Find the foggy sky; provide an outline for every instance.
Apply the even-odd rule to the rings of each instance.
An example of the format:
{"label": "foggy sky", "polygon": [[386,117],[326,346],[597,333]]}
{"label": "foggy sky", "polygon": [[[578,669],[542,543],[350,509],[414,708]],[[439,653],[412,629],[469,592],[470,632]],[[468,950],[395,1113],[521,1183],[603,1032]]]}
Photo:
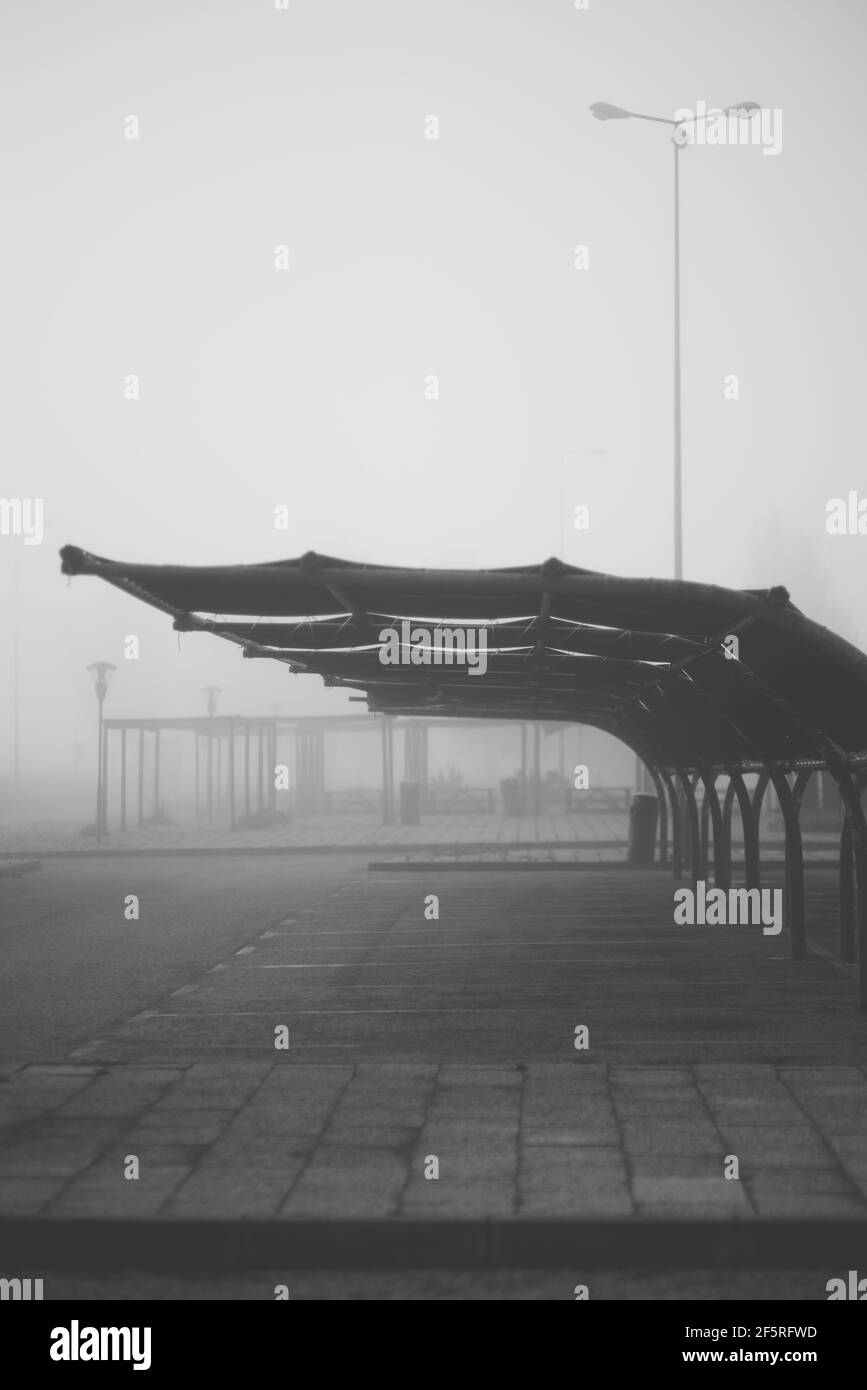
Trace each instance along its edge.
{"label": "foggy sky", "polygon": [[[96,704],[83,666],[100,658],[120,666],[105,713],[204,714],[201,685],[220,684],[224,712],[347,710],[346,697],[203,636],[173,634],[170,620],[94,579],[63,580],[56,551],[68,542],[116,559],[185,563],[259,562],[314,551],[387,564],[487,566],[538,562],[550,555],[615,574],[672,574],[672,150],[665,127],[634,121],[594,122],[587,107],[599,99],[654,114],[750,99],[782,113],[782,152],[767,157],[759,146],[685,148],[682,155],[685,577],[735,587],[785,583],[802,610],[867,646],[863,599],[867,538],[825,535],[825,501],[867,487],[864,440],[864,74],[867,9],[859,0],[660,0],[591,0],[588,12],[565,0],[292,0],[284,13],[267,0],[5,1],[0,22],[3,199],[3,455],[0,495],[44,498],[47,530],[41,547],[0,536],[2,649],[10,651],[12,548],[20,567],[22,735],[26,766],[66,759],[75,740],[90,739]],[[10,764],[10,664],[0,687],[4,772]],[[561,507],[592,496],[591,530],[576,534]],[[142,660],[123,662],[123,636],[140,636]],[[35,718],[51,713],[51,728],[37,754]],[[124,400],[124,377],[140,376],[141,400]],[[724,400],[724,377],[740,376],[740,400]],[[277,505],[290,506],[289,532],[273,529]],[[274,270],[274,246],[287,244],[290,270]],[[589,270],[573,268],[575,244],[589,246]],[[440,400],[424,399],[426,375],[439,376]],[[141,121],[140,140],[123,139],[128,115]],[[426,116],[439,118],[439,140],[424,139]]]}

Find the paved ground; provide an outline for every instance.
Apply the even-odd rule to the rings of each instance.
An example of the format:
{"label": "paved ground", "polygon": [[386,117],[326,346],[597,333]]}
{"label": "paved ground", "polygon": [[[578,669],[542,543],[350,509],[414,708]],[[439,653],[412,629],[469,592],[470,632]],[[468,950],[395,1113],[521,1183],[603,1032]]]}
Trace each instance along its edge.
{"label": "paved ground", "polygon": [[[366,860],[329,856],[326,866],[321,858],[112,861],[49,860],[28,876],[0,880],[0,1060],[60,1060],[75,1045],[91,1040],[98,1029],[120,1023],[138,1010],[156,1004],[258,935],[294,907],[305,908],[346,879],[365,875]],[[140,897],[139,921],[126,921],[124,903],[130,893]]]}
{"label": "paved ground", "polygon": [[451,1301],[575,1301],[578,1282],[583,1284],[591,1301],[641,1300],[646,1301],[827,1301],[826,1283],[834,1275],[825,1268],[794,1270],[693,1269],[663,1273],[649,1269],[582,1270],[580,1264],[573,1270],[520,1269],[499,1271],[469,1270],[302,1270],[279,1268],[220,1276],[165,1276],[120,1270],[101,1277],[90,1272],[70,1270],[46,1271],[44,1278],[44,1300],[273,1300],[286,1289],[291,1301],[383,1301],[400,1300]]}
{"label": "paved ground", "polygon": [[[509,1064],[580,1061],[656,1064],[764,1062],[794,1065],[864,1061],[867,1021],[854,1009],[854,981],[827,958],[791,962],[787,935],[764,936],[759,928],[682,927],[673,925],[672,881],[666,874],[623,870],[559,873],[530,869],[514,873],[367,873],[361,861],[357,874],[323,878],[328,891],[248,938],[241,954],[213,953],[209,973],[190,971],[181,994],[150,1006],[94,1042],[77,1060],[182,1065],[225,1058],[262,1062],[272,1051],[275,1026],[290,1025],[292,1063]],[[808,908],[812,941],[826,949],[833,945],[835,876],[815,871]],[[576,1058],[573,1029],[582,1023],[591,1029],[591,1051]],[[438,920],[427,920],[425,904],[431,894],[438,896]]]}
{"label": "paved ground", "polygon": [[[207,848],[215,850],[327,848],[352,850],[361,847],[400,846],[414,847],[484,846],[493,851],[510,845],[573,849],[581,844],[594,856],[594,849],[606,848],[621,859],[627,836],[628,820],[625,813],[616,811],[507,818],[475,812],[426,814],[419,826],[383,825],[380,814],[302,815],[266,828],[230,830],[224,822],[182,823],[170,826],[130,828],[125,832],[114,829],[103,839],[103,851]],[[95,838],[82,836],[79,824],[64,822],[0,826],[0,852],[91,852],[95,847]]]}
{"label": "paved ground", "polygon": [[[107,1216],[410,1217],[706,1217],[803,1216],[864,1217],[867,1211],[867,1073],[856,1067],[713,1067],[653,1069],[567,1063],[504,1067],[370,1065],[311,1067],[266,1062],[198,1063],[191,1068],[26,1068],[7,1076],[3,1116],[8,1127],[0,1164],[0,1209],[11,1215]],[[730,1154],[740,1161],[739,1181],[725,1180],[724,1169]],[[138,1160],[138,1179],[126,1179],[131,1154]],[[437,1180],[425,1177],[435,1157]]]}
{"label": "paved ground", "polygon": [[[425,814],[419,826],[383,825],[378,814],[338,814],[326,816],[302,816],[261,829],[228,829],[225,824],[189,823],[112,832],[103,840],[99,854],[217,851],[226,853],[320,850],[394,850],[417,854],[422,850],[440,853],[481,853],[494,859],[519,848],[547,860],[568,859],[583,862],[622,862],[628,835],[628,817],[625,812],[611,811],[505,818],[497,814],[467,813]],[[82,836],[79,824],[67,821],[0,826],[0,867],[6,854],[95,854],[95,838]],[[805,852],[811,856],[836,856],[840,832],[804,833]],[[783,851],[782,831],[767,824],[763,828],[763,858],[780,859]],[[733,825],[736,853],[740,828],[737,816]]]}
{"label": "paved ground", "polygon": [[41,863],[37,858],[14,857],[0,859],[0,878],[15,878],[20,877],[27,873],[34,872],[41,867]]}
{"label": "paved ground", "polygon": [[[1,1093],[0,1210],[17,1215],[323,1218],[704,1218],[752,1222],[761,1217],[862,1218],[867,1212],[867,1018],[854,1008],[854,980],[823,954],[792,963],[786,935],[766,938],[757,927],[675,927],[670,878],[659,873],[573,872],[371,874],[349,859],[307,868],[277,860],[253,891],[242,861],[200,861],[189,869],[158,860],[130,878],[124,863],[55,863],[1,889],[16,911],[1,967],[5,995],[24,997],[42,970],[54,983],[50,1008],[31,1017],[30,1048],[42,1033],[40,1062],[9,1060]],[[834,875],[813,872],[808,903],[811,939],[824,951],[833,945]],[[77,993],[109,993],[85,1039]],[[123,922],[123,893],[138,891],[144,908],[139,923]],[[573,1047],[577,1026],[589,1028],[589,1050]],[[289,1049],[275,1050],[275,1028],[288,1028]],[[64,972],[83,950],[87,961],[72,980]],[[139,1179],[124,1178],[130,1154],[140,1162]],[[738,1180],[723,1176],[730,1155],[739,1159]],[[430,894],[439,897],[439,918],[424,916]]]}

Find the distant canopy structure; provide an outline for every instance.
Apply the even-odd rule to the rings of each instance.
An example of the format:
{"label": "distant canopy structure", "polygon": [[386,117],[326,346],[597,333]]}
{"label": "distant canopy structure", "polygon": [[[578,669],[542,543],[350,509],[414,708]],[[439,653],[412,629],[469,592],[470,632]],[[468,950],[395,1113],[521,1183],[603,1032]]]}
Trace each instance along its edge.
{"label": "distant canopy structure", "polygon": [[[713,824],[715,880],[723,885],[730,874],[730,818],[735,798],[743,820],[748,884],[758,884],[758,813],[768,780],[778,793],[787,831],[787,866],[794,952],[803,954],[803,900],[798,806],[811,770],[828,768],[838,784],[843,804],[844,953],[852,954],[854,920],[858,922],[863,1001],[867,1006],[867,833],[860,795],[867,773],[867,655],[798,611],[784,589],[738,590],[682,581],[624,578],[582,570],[552,558],[540,565],[484,570],[421,569],[361,564],[309,552],[297,559],[247,566],[194,567],[119,563],[68,545],[60,552],[65,575],[94,574],[170,615],[179,631],[207,631],[239,645],[248,658],[270,658],[322,677],[326,684],[364,691],[370,711],[388,715],[425,715],[577,722],[595,726],[623,741],[645,761],[657,788],[664,832],[667,798],[671,814],[675,872],[685,858],[696,879],[705,867],[695,794],[699,780],[705,789],[702,812]],[[380,633],[403,622],[430,633],[435,627],[483,629],[486,637],[486,669],[483,676],[463,664],[421,664],[408,651],[400,665],[383,664]],[[716,778],[725,772],[729,780],[723,806],[715,791]],[[745,771],[761,774],[752,797],[742,780]]]}

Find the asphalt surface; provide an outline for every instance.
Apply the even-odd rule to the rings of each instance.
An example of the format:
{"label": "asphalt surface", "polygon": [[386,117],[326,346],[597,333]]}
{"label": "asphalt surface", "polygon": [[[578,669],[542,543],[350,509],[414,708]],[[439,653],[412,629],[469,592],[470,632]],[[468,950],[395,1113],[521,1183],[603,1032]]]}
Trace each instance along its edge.
{"label": "asphalt surface", "polygon": [[[56,1059],[138,1011],[155,1004],[258,936],[288,913],[314,904],[340,884],[367,873],[366,856],[255,859],[50,861],[25,877],[0,880],[0,1060],[40,1061]],[[124,898],[132,893],[139,896],[140,920],[125,920]]]}
{"label": "asphalt surface", "polygon": [[[787,933],[765,937],[760,929],[676,927],[672,921],[672,880],[664,873],[597,872],[551,873],[370,873],[366,855],[330,857],[49,861],[36,873],[0,881],[0,1060],[49,1062],[81,1055],[94,1062],[178,1063],[262,1056],[263,1038],[292,1011],[292,1062],[516,1062],[564,1059],[575,1023],[593,1024],[593,1060],[639,1062],[863,1062],[867,1054],[866,1017],[855,1010],[855,979],[833,962],[836,876],[819,870],[808,878],[808,937],[824,954],[792,962]],[[427,920],[423,903],[431,892],[440,898],[439,918]],[[125,900],[138,895],[139,920],[125,919]]]}

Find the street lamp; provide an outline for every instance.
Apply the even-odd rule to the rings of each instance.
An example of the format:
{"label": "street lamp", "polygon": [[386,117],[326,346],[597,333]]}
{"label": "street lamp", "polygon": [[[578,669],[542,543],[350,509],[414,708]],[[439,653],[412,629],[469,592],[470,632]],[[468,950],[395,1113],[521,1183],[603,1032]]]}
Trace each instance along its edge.
{"label": "street lamp", "polygon": [[104,744],[103,705],[111,678],[117,668],[112,663],[98,662],[90,665],[86,668],[91,677],[98,702],[98,771],[97,790],[96,845],[100,844],[102,832],[105,826],[106,792],[104,785]]}
{"label": "street lamp", "polygon": [[206,697],[207,711],[209,716],[214,717],[216,712],[217,698],[222,692],[220,687],[210,686],[202,689],[202,694]]}
{"label": "street lamp", "polygon": [[605,102],[596,102],[589,107],[592,115],[600,121],[635,119],[665,124],[672,128],[671,136],[674,153],[674,560],[675,578],[679,580],[683,578],[682,551],[682,434],[681,409],[680,267],[679,182],[679,155],[686,127],[713,118],[721,114],[747,118],[760,109],[759,104],[753,101],[747,101],[719,110],[712,110],[696,117],[687,117],[680,120],[634,112]]}

